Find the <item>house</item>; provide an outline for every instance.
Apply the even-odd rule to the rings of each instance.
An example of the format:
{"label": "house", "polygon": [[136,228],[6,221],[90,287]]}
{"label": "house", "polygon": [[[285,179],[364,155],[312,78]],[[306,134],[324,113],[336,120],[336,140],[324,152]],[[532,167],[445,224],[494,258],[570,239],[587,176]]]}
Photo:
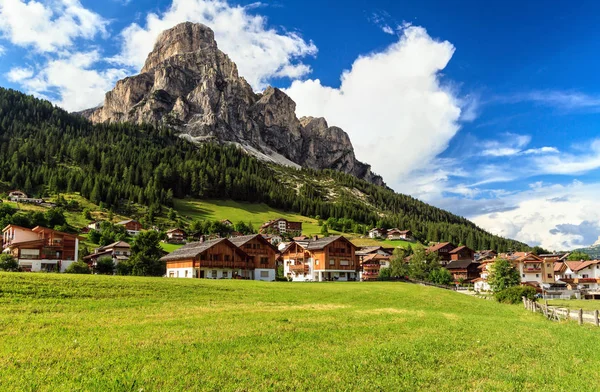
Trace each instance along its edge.
{"label": "house", "polygon": [[371,281],[379,279],[379,275],[381,268],[389,268],[391,255],[382,255],[377,253],[373,253],[363,257],[360,263],[361,270],[360,273],[360,281]]}
{"label": "house", "polygon": [[455,283],[469,283],[476,279],[480,277],[479,265],[480,264],[468,259],[462,259],[458,260],[451,260],[448,264],[444,266],[452,275]]}
{"label": "house", "polygon": [[452,243],[448,242],[444,242],[433,245],[426,249],[426,253],[436,253],[442,266],[446,265],[451,260],[451,256],[450,252],[456,248]]}
{"label": "house", "polygon": [[29,198],[27,194],[26,193],[19,190],[13,190],[8,193],[8,199],[11,201],[17,201],[20,199],[25,199]]}
{"label": "house", "polygon": [[283,240],[283,239],[280,235],[276,235],[262,234],[263,237],[273,245],[276,246],[280,244]]}
{"label": "house", "polygon": [[[584,294],[600,296],[600,260],[590,260],[588,261],[563,261],[561,266],[558,270],[558,280],[565,282],[571,290],[582,290],[586,292]],[[556,263],[555,265],[554,271],[557,272]]]}
{"label": "house", "polygon": [[[45,200],[38,198],[31,198],[25,193],[19,190],[14,190],[9,192],[8,197],[9,200],[15,202],[27,203],[38,204],[43,204]],[[53,205],[50,203],[48,203],[48,207],[49,206]]]}
{"label": "house", "polygon": [[167,242],[172,243],[183,243],[185,242],[186,234],[183,230],[178,228],[174,228],[167,231],[166,234]]}
{"label": "house", "polygon": [[396,228],[395,228],[388,231],[387,232],[387,239],[390,240],[397,240],[414,241],[413,235],[411,231],[409,230],[400,230]]}
{"label": "house", "polygon": [[475,257],[475,252],[469,248],[465,246],[459,246],[449,252],[450,258],[451,261],[466,260],[474,261]]}
{"label": "house", "polygon": [[368,233],[369,238],[375,239],[379,238],[383,238],[386,236],[387,232],[388,231],[384,228],[372,228]]}
{"label": "house", "polygon": [[142,224],[135,220],[126,220],[124,221],[118,222],[117,225],[122,226],[124,226],[126,230],[129,235],[134,236],[138,234],[142,229]]}
{"label": "house", "polygon": [[484,261],[485,260],[489,260],[493,259],[497,256],[497,252],[493,250],[483,250],[475,253],[475,261],[480,262]]}
{"label": "house", "polygon": [[270,234],[271,233],[284,234],[290,237],[301,235],[302,229],[302,222],[297,222],[289,221],[283,218],[278,219],[269,221],[263,224],[260,229],[260,233]]}
{"label": "house", "polygon": [[499,254],[496,259],[486,261],[480,264],[484,266],[485,270],[480,271],[480,280],[474,280],[476,291],[486,291],[490,289],[487,279],[495,261],[498,259],[505,259],[511,262],[518,271],[521,279],[521,284],[532,286],[542,293],[544,285],[555,283],[555,274],[556,268],[555,263],[555,259],[544,259],[532,253],[524,252],[516,252],[512,253]]}
{"label": "house", "polygon": [[195,242],[189,243],[167,255],[159,259],[166,263],[166,277],[192,278],[225,279],[239,278],[250,279],[254,270],[254,264],[246,253],[235,245],[230,240],[222,238],[200,242]]}
{"label": "house", "polygon": [[283,261],[284,275],[293,281],[324,281],[328,280],[345,281],[356,280],[358,267],[355,253],[356,247],[349,240],[342,236],[332,236],[334,237],[316,238],[302,242],[292,242],[285,248],[281,252]]}
{"label": "house", "polygon": [[98,231],[101,229],[101,221],[94,221],[96,222],[91,222],[91,223],[87,225],[87,228]]}
{"label": "house", "polygon": [[84,257],[83,260],[91,267],[95,267],[96,263],[100,258],[105,257],[111,257],[116,266],[120,261],[128,260],[131,255],[131,245],[123,241],[118,241],[111,244],[94,249],[94,253]]}
{"label": "house", "polygon": [[234,226],[233,222],[229,221],[231,220],[225,219],[220,221],[221,223],[227,226],[232,227]]}
{"label": "house", "polygon": [[493,265],[493,260],[485,260],[478,264],[477,268],[480,276],[472,280],[474,287],[474,291],[479,292],[487,292],[491,291],[491,287],[488,282],[488,278],[490,274],[491,270],[491,266]]}
{"label": "house", "polygon": [[20,268],[26,271],[38,272],[41,271],[58,271],[63,272],[73,263],[78,260],[79,244],[80,237],[74,234],[65,233],[39,226],[30,229],[14,225],[8,225],[3,230],[3,253],[7,253],[13,255],[18,261]]}
{"label": "house", "polygon": [[278,249],[268,241],[261,234],[256,234],[254,235],[249,235],[236,237],[229,239],[232,243],[241,249],[249,256],[250,260],[254,265],[253,280],[274,281],[276,276],[277,261],[279,254]]}

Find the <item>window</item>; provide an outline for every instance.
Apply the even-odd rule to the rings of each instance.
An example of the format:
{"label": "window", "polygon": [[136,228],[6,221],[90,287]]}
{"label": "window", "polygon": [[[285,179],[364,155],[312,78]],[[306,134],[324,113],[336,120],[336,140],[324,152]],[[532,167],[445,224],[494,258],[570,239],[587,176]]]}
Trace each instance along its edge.
{"label": "window", "polygon": [[523,279],[525,276],[525,274],[522,274]]}
{"label": "window", "polygon": [[331,266],[335,265],[335,261],[334,259],[330,259],[329,264]]}
{"label": "window", "polygon": [[230,261],[230,255],[225,255],[224,257],[224,261]]}
{"label": "window", "polygon": [[212,278],[215,278],[216,280],[217,276],[217,270],[212,270]]}
{"label": "window", "polygon": [[589,278],[589,275],[588,274],[584,274],[583,273],[582,278],[586,279],[584,278]]}
{"label": "window", "polygon": [[348,260],[341,260],[340,263],[341,266],[348,266],[350,265]]}
{"label": "window", "polygon": [[340,272],[340,277],[342,277],[342,278],[346,276],[346,273],[342,272],[341,274]]}
{"label": "window", "polygon": [[315,262],[316,265],[319,265],[319,261],[318,258]]}
{"label": "window", "polygon": [[552,278],[552,274],[547,274],[548,279],[549,278]]}
{"label": "window", "polygon": [[205,252],[204,254],[203,252],[200,256],[200,260],[202,261],[206,261],[207,260]]}
{"label": "window", "polygon": [[260,271],[260,277],[263,278],[269,278],[269,271]]}
{"label": "window", "polygon": [[269,258],[267,257],[261,257],[260,262],[262,264],[268,264],[269,262]]}
{"label": "window", "polygon": [[536,274],[536,278],[539,278],[539,274]]}
{"label": "window", "polygon": [[227,271],[223,271],[222,276],[223,278],[227,278],[228,277],[228,273]]}
{"label": "window", "polygon": [[169,277],[174,277],[174,272],[172,271],[170,272],[169,273]]}

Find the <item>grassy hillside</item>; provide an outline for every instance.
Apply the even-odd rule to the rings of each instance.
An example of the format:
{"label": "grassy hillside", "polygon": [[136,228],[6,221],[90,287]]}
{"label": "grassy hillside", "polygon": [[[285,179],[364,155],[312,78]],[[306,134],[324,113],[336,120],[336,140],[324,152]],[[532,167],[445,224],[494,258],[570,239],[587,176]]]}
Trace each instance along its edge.
{"label": "grassy hillside", "polygon": [[504,305],[438,289],[398,283],[356,283],[304,284],[121,277],[0,273],[0,390],[120,390],[359,390],[504,391],[527,390],[562,391],[594,391],[600,389],[600,380],[589,371],[600,366],[600,355],[596,348],[598,330],[591,326],[578,326],[574,323],[552,323],[517,306]]}

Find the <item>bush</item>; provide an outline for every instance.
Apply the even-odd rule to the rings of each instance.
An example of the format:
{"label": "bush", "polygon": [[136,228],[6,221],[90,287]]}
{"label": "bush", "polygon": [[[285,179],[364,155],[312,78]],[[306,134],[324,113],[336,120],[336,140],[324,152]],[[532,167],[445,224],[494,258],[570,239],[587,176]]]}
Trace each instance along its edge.
{"label": "bush", "polygon": [[112,258],[107,256],[98,259],[96,263],[95,270],[96,274],[112,275],[114,272],[115,268],[115,264]]}
{"label": "bush", "polygon": [[18,262],[12,255],[8,254],[0,254],[0,271],[15,272],[19,271],[19,267]]}
{"label": "bush", "polygon": [[127,275],[131,275],[133,270],[134,264],[129,260],[124,260],[119,262],[116,266],[116,274],[125,276]]}
{"label": "bush", "polygon": [[91,272],[89,266],[84,262],[79,261],[70,265],[65,271],[65,273],[74,274],[90,274]]}
{"label": "bush", "polygon": [[443,268],[435,270],[434,270],[430,273],[429,278],[429,280],[433,283],[441,285],[451,285],[453,282],[453,275],[447,269]]}
{"label": "bush", "polygon": [[495,293],[495,297],[498,302],[512,304],[516,304],[522,302],[522,297],[525,297],[530,300],[536,301],[536,291],[534,287],[528,286],[514,286]]}

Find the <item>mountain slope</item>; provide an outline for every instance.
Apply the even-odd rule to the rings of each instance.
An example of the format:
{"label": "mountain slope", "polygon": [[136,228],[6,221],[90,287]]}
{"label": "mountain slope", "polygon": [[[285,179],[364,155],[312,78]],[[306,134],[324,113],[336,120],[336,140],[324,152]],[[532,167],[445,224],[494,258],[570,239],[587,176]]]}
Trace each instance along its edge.
{"label": "mountain slope", "polygon": [[172,205],[174,198],[195,197],[265,203],[269,206],[310,216],[345,218],[370,226],[378,225],[395,226],[414,231],[421,240],[462,242],[473,248],[493,248],[499,251],[528,248],[525,244],[491,235],[467,220],[412,198],[334,170],[295,169],[263,162],[243,152],[235,146],[208,143],[197,145],[179,137],[171,129],[125,123],[95,125],[80,116],[72,115],[49,103],[15,91],[0,88],[0,179],[35,195],[62,192],[78,192],[97,204],[102,202],[119,212],[131,202],[152,206]]}
{"label": "mountain slope", "polygon": [[126,78],[118,82],[113,90],[107,93],[103,107],[81,112],[95,123],[118,122],[148,123],[167,126],[178,131],[190,140],[199,142],[211,140],[236,143],[261,159],[282,164],[320,169],[329,168],[351,174],[379,185],[383,185],[382,178],[372,173],[369,166],[356,160],[353,147],[347,134],[338,127],[329,127],[324,119],[296,118],[294,101],[279,89],[270,87],[261,94],[255,94],[244,78],[238,75],[237,67],[226,54],[219,50],[212,31],[207,26],[187,22],[180,24],[162,33],[158,38],[155,45],[139,75]]}

